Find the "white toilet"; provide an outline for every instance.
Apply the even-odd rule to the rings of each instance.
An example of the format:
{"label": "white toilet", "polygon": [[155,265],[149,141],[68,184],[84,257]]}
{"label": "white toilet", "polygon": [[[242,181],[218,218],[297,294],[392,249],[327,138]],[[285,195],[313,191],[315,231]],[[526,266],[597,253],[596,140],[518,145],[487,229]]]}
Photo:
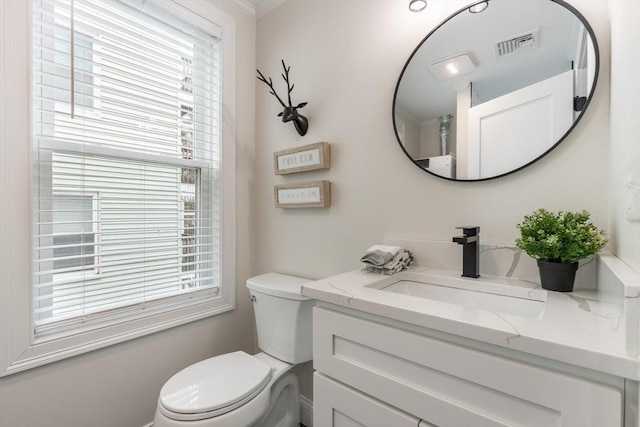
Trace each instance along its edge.
{"label": "white toilet", "polygon": [[253,355],[240,351],[217,356],[194,364],[177,373],[167,381],[161,390],[154,420],[154,427],[298,427],[299,421],[298,383],[296,376],[288,371],[295,365],[312,359],[312,309],[315,303],[300,294],[301,286],[309,280],[275,273],[269,273],[249,279],[247,283],[254,304],[259,348],[264,352]]}

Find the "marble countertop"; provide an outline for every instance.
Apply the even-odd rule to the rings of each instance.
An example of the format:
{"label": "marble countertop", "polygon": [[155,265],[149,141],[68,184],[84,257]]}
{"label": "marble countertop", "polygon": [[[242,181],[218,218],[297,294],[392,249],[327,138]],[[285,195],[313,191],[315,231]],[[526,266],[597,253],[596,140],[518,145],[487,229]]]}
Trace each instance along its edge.
{"label": "marble countertop", "polygon": [[[534,318],[470,307],[382,291],[368,286],[387,277],[356,270],[303,285],[302,294],[310,298],[403,322],[519,351],[637,381],[640,377],[640,371],[637,350],[630,349],[624,335],[617,332],[625,321],[625,306],[618,301],[609,300],[594,290],[579,290],[569,293],[561,293],[542,290],[539,284],[531,281],[483,275],[480,279],[468,279],[470,286],[491,282],[546,294],[545,308],[541,315]],[[415,267],[409,270],[420,274],[436,274],[460,279],[459,272],[422,267]]]}

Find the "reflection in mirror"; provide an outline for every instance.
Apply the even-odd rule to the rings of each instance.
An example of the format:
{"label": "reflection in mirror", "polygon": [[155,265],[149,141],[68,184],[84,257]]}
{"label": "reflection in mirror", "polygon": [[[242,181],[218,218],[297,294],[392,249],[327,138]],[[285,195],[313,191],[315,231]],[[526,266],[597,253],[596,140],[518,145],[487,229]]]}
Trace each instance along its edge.
{"label": "reflection in mirror", "polygon": [[393,110],[394,125],[398,139],[404,151],[418,166],[440,177],[456,180],[484,180],[508,174],[533,162],[549,152],[565,137],[582,115],[594,90],[597,79],[599,62],[597,45],[593,32],[584,18],[574,8],[559,0],[489,0],[458,11],[427,36],[413,52],[401,74],[396,89]]}

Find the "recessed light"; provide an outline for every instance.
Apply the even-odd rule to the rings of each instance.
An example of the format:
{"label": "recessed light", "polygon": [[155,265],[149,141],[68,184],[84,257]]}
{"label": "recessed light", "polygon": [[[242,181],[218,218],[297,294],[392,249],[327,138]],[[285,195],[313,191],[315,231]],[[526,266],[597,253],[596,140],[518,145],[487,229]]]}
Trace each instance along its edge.
{"label": "recessed light", "polygon": [[413,12],[419,12],[425,9],[427,5],[427,1],[425,0],[410,0],[409,5],[409,9]]}
{"label": "recessed light", "polygon": [[459,71],[458,70],[454,63],[451,62],[446,65],[447,70],[453,75],[458,74]]}
{"label": "recessed light", "polygon": [[454,56],[439,60],[429,65],[429,69],[436,78],[441,79],[446,79],[469,73],[475,70],[475,64],[469,53],[462,53]]}
{"label": "recessed light", "polygon": [[468,8],[469,12],[474,13],[479,13],[483,11],[487,8],[489,4],[488,1],[484,1],[473,5]]}

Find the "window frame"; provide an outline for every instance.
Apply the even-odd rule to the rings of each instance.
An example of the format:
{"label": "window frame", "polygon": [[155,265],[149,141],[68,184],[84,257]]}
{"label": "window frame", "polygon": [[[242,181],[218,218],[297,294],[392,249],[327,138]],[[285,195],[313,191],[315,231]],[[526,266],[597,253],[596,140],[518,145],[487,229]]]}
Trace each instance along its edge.
{"label": "window frame", "polygon": [[34,232],[32,222],[32,171],[35,166],[31,145],[31,100],[32,2],[0,2],[0,62],[7,65],[3,70],[0,83],[3,89],[0,101],[0,166],[7,173],[0,174],[0,245],[2,252],[0,259],[0,336],[0,377],[12,374],[232,310],[235,306],[236,269],[235,176],[235,70],[236,24],[233,18],[210,4],[203,2],[147,0],[172,15],[200,27],[216,24],[222,31],[222,110],[225,116],[221,123],[221,153],[222,157],[221,194],[221,283],[219,297],[212,299],[109,321],[98,328],[87,325],[70,332],[59,332],[40,337],[34,335],[33,292],[33,262]]}

